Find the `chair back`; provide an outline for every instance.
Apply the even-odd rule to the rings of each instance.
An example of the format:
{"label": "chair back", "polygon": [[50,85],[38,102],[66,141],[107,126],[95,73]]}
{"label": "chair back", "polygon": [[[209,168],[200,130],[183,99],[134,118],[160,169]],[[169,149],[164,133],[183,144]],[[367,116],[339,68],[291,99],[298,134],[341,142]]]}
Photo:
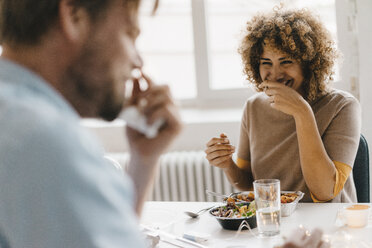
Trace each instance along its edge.
{"label": "chair back", "polygon": [[370,203],[370,183],[369,160],[369,153],[368,144],[364,136],[361,134],[359,145],[353,168],[353,175],[354,181],[356,188],[358,202]]}

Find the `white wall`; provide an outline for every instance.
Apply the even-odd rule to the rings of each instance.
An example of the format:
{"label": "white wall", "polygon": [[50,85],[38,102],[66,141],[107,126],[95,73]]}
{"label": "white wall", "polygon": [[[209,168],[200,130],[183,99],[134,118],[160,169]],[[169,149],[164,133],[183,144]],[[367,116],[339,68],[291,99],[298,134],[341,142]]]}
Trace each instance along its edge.
{"label": "white wall", "polygon": [[[242,109],[237,109],[200,110],[192,109],[181,111],[181,117],[184,123],[184,128],[181,134],[177,138],[170,148],[171,151],[184,150],[205,150],[205,145],[212,137],[219,136],[220,133],[225,132],[233,145],[237,145],[240,125],[240,121],[242,113]],[[124,152],[128,150],[128,148],[124,138],[125,134],[124,122],[120,121],[116,121],[112,123],[103,122],[95,120],[84,120],[82,124],[95,134],[103,144],[107,152]]]}

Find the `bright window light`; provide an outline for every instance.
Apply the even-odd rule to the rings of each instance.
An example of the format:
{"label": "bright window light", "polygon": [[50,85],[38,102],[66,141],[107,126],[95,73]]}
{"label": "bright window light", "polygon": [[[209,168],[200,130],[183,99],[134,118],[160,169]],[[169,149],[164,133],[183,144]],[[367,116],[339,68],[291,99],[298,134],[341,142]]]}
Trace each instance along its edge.
{"label": "bright window light", "polygon": [[165,83],[169,85],[174,96],[179,99],[192,98],[196,98],[196,83],[195,74],[194,51],[191,4],[190,0],[161,0],[155,16],[150,16],[154,1],[152,0],[143,1],[140,11],[140,20],[141,34],[138,39],[137,46],[143,57],[144,63],[144,71],[148,73],[156,82]]}

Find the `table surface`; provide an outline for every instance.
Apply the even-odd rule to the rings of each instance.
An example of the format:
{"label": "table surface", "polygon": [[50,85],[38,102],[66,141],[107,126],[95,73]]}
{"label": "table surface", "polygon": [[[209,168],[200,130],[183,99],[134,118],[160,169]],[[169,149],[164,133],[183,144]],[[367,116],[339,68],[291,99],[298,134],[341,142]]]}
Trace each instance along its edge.
{"label": "table surface", "polygon": [[[345,206],[351,204],[339,203],[299,203],[296,209],[291,216],[281,218],[280,235],[272,238],[261,238],[257,237],[257,228],[253,229],[253,233],[247,230],[237,233],[236,231],[226,230],[222,228],[215,218],[206,212],[198,218],[193,219],[184,214],[184,211],[191,211],[196,212],[205,207],[222,205],[221,203],[205,202],[152,202],[150,201],[145,203],[141,219],[141,224],[153,228],[169,233],[177,237],[182,237],[183,234],[191,231],[197,233],[210,235],[210,238],[203,245],[207,247],[225,248],[252,247],[275,247],[283,242],[283,237],[288,236],[297,228],[301,225],[310,231],[315,228],[321,228],[325,234],[325,238],[329,239],[333,245],[332,247],[372,247],[372,223],[370,219],[368,226],[363,228],[357,228],[341,227],[335,223],[338,210]],[[161,248],[166,247],[177,247],[161,240],[157,247]],[[181,242],[178,247],[195,247]],[[370,203],[366,205],[372,206]]]}

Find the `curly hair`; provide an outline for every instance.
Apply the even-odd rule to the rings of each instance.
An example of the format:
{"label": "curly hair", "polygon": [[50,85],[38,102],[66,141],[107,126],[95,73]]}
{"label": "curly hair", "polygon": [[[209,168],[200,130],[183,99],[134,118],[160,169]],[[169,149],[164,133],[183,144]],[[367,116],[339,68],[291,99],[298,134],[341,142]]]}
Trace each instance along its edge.
{"label": "curly hair", "polygon": [[238,50],[241,55],[244,66],[243,70],[246,76],[248,81],[254,85],[257,91],[263,91],[258,87],[262,82],[259,71],[260,57],[263,52],[263,45],[268,44],[274,48],[286,54],[300,63],[304,77],[303,88],[305,93],[304,98],[309,102],[313,101],[322,95],[329,91],[329,85],[333,78],[333,66],[340,54],[336,48],[335,44],[329,33],[321,22],[309,11],[305,9],[297,10],[284,10],[276,8],[272,13],[255,15],[251,21],[247,22],[245,35]]}

